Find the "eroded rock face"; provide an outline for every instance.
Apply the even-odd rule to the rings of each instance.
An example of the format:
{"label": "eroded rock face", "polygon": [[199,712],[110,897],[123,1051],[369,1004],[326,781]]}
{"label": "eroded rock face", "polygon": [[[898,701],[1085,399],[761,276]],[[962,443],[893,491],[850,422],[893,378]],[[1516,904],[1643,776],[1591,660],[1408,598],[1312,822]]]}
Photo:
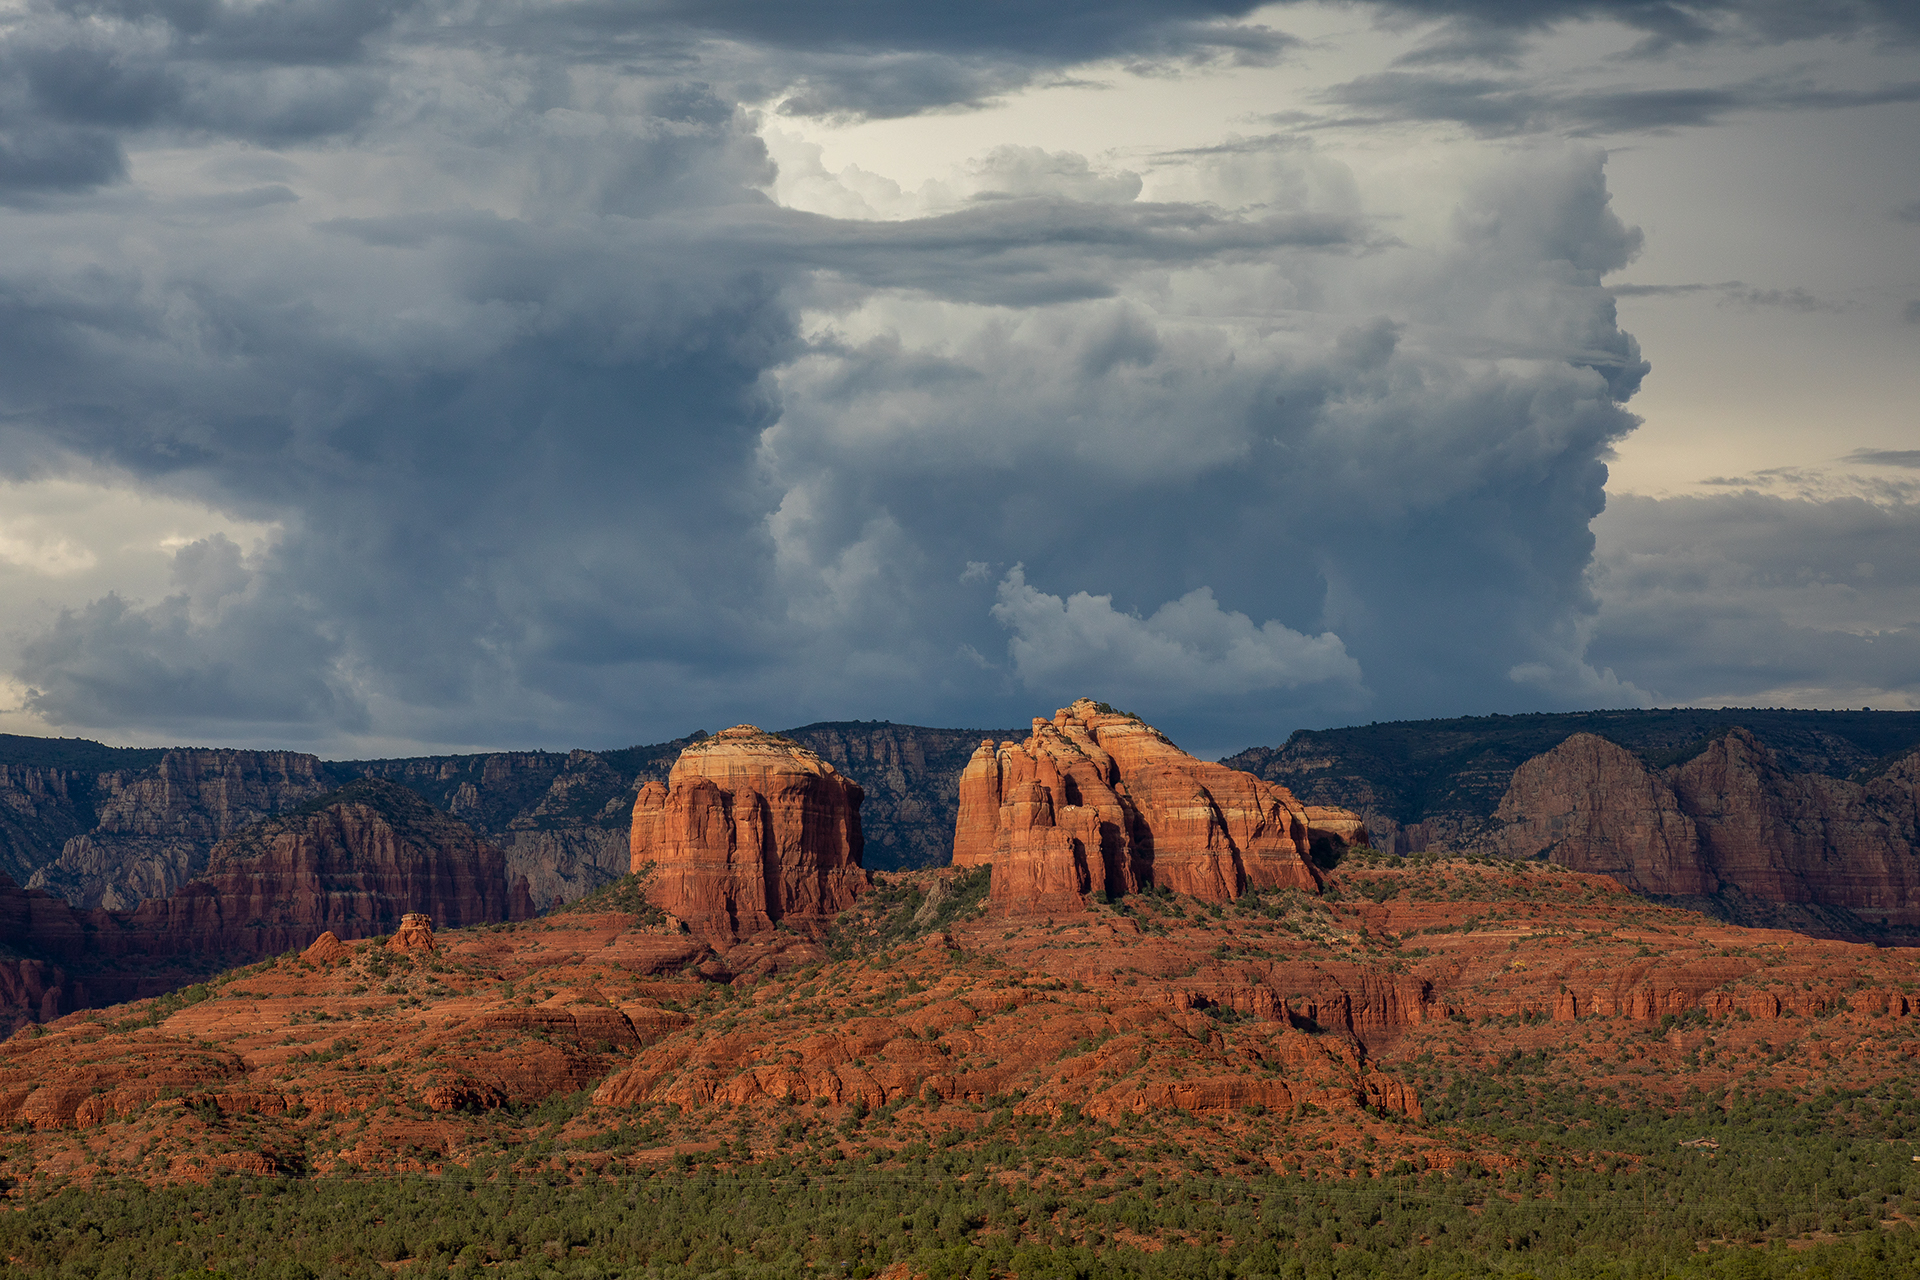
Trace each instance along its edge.
{"label": "eroded rock face", "polygon": [[433,808],[408,788],[378,780],[361,780],[336,793],[325,806],[260,823],[215,847],[207,873],[168,898],[147,901],[131,913],[115,913],[121,928],[102,932],[100,945],[127,953],[204,957],[272,955],[298,948],[324,929],[351,940],[396,928],[408,912],[422,912],[450,927],[529,918],[533,913],[523,880],[509,883],[504,855],[459,821]]}
{"label": "eroded rock face", "polygon": [[1214,902],[1232,901],[1248,888],[1318,888],[1309,858],[1315,839],[1342,846],[1365,838],[1358,816],[1329,806],[1310,813],[1283,787],[1188,755],[1147,724],[1082,699],[1049,720],[1036,719],[1025,743],[982,741],[962,775],[954,857],[955,866],[993,865],[992,902],[1002,911],[1053,911],[1083,907],[1090,895],[1164,887]]}
{"label": "eroded rock face", "polygon": [[1655,774],[1630,753],[1593,735],[1578,735],[1519,768],[1497,814],[1494,847],[1510,857],[1545,856],[1562,866],[1605,874],[1640,892],[1702,896],[1730,890],[1767,902],[1845,908],[1868,922],[1898,928],[1920,927],[1920,751],[1901,758],[1867,784],[1784,770],[1775,755],[1745,729],[1735,729],[1690,760]]}
{"label": "eroded rock face", "polygon": [[1519,767],[1496,814],[1494,843],[1505,856],[1525,858],[1545,853],[1557,865],[1609,876],[1638,892],[1665,894],[1711,894],[1719,888],[1718,880],[1701,855],[1697,829],[1666,780],[1648,769],[1632,753],[1596,735],[1582,733]]}
{"label": "eroded rock face", "polygon": [[326,793],[331,788],[318,757],[294,752],[217,749],[176,749],[167,751],[154,769],[137,773],[102,773],[95,784],[96,826],[65,841],[58,859],[34,873],[28,887],[47,889],[82,907],[131,908],[141,901],[172,893],[205,868],[211,846],[242,828]]}
{"label": "eroded rock face", "polygon": [[323,967],[345,961],[351,957],[352,951],[332,931],[325,931],[301,953],[301,960],[312,966]]}
{"label": "eroded rock face", "polygon": [[783,923],[818,928],[852,904],[865,885],[859,812],[863,791],[806,747],[744,724],[687,747],[673,767],[667,783],[646,783],[635,801],[630,838],[630,864],[634,871],[649,870],[648,898],[714,945],[725,945]]}
{"label": "eroded rock face", "polygon": [[386,944],[386,949],[399,953],[412,953],[433,952],[435,948],[432,917],[424,913],[411,912],[403,915],[400,926]]}

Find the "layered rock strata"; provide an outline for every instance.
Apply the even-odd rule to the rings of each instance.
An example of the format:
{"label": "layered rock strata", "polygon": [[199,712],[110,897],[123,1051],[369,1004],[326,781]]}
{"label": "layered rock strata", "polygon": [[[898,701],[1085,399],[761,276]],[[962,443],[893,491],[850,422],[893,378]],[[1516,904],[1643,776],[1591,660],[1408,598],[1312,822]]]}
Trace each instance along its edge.
{"label": "layered rock strata", "polygon": [[1869,924],[1910,929],[1920,924],[1920,751],[1899,757],[1865,783],[1784,770],[1774,754],[1745,729],[1735,729],[1689,760],[1657,773],[1625,750],[1592,735],[1580,734],[1519,768],[1496,814],[1492,849],[1516,859],[1543,856],[1562,866],[1605,874],[1642,893],[1689,896],[1735,893],[1766,902],[1844,908]]}
{"label": "layered rock strata", "polygon": [[433,808],[406,787],[364,779],[326,797],[328,803],[259,824],[215,847],[207,873],[168,898],[147,901],[131,913],[114,913],[122,922],[116,938],[103,933],[99,946],[148,955],[184,955],[201,958],[269,955],[302,948],[324,930],[348,940],[395,929],[409,912],[422,912],[450,928],[528,918],[534,913],[523,880],[509,881],[504,855],[465,824]]}
{"label": "layered rock strata", "polygon": [[1702,859],[1697,830],[1666,779],[1648,770],[1633,754],[1601,737],[1582,733],[1519,766],[1495,816],[1494,848],[1507,857],[1528,858],[1547,851],[1557,865],[1610,876],[1637,892],[1672,894],[1711,894],[1719,888],[1718,879]]}
{"label": "layered rock strata", "polygon": [[293,752],[214,749],[169,749],[153,768],[136,773],[104,772],[92,781],[90,801],[96,821],[90,830],[66,838],[57,859],[35,871],[27,887],[48,889],[78,906],[128,910],[143,900],[169,895],[206,868],[212,846],[240,829],[327,793],[332,787],[317,756]]}
{"label": "layered rock strata", "polygon": [[1002,911],[1076,910],[1094,894],[1118,895],[1158,886],[1213,902],[1231,901],[1250,888],[1318,888],[1310,858],[1316,840],[1330,847],[1363,841],[1366,829],[1354,813],[1327,806],[1308,812],[1284,787],[1190,756],[1146,723],[1084,699],[1056,712],[1051,721],[1036,718],[1026,741],[981,742],[962,775],[954,851],[955,866],[992,865],[991,902]]}
{"label": "layered rock strata", "polygon": [[648,874],[647,898],[718,947],[782,924],[818,929],[852,904],[866,884],[859,813],[863,790],[803,745],[743,724],[686,747],[664,783],[647,782],[636,797],[630,834],[631,870]]}
{"label": "layered rock strata", "polygon": [[432,947],[432,919],[451,927],[530,918],[534,913],[523,880],[509,881],[504,855],[465,826],[395,784],[362,780],[301,811],[248,828],[216,846],[206,873],[165,898],[150,899],[131,911],[78,911],[59,899],[0,879],[0,1030],[25,1021],[43,1021],[78,1008],[159,993],[217,969],[333,940],[362,938],[399,928],[397,939]]}

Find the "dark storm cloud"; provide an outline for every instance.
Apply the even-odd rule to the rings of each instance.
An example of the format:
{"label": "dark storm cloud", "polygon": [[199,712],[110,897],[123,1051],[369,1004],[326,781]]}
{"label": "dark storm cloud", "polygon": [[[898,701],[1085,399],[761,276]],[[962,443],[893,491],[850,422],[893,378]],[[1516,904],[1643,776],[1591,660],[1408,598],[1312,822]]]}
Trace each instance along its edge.
{"label": "dark storm cloud", "polygon": [[1552,131],[1577,136],[1709,126],[1739,112],[1835,110],[1920,101],[1920,82],[1901,82],[1868,89],[1827,90],[1766,79],[1722,87],[1562,92],[1530,80],[1390,71],[1358,78],[1327,90],[1326,100],[1353,113],[1318,122],[1324,127],[1369,127],[1391,122],[1449,121],[1488,137]]}
{"label": "dark storm cloud", "polygon": [[[1192,151],[1193,201],[1140,202],[1141,179],[1074,156],[1008,146],[980,160],[976,196],[940,216],[854,223],[778,207],[764,193],[775,173],[740,98],[785,93],[791,110],[892,114],[971,101],[1094,56],[1161,62],[1276,57],[1288,39],[1241,24],[1247,5],[934,9],[909,5],[241,6],[34,8],[0,49],[12,255],[0,272],[0,470],[44,475],[61,458],[276,528],[257,549],[210,539],[179,549],[165,593],[93,599],[26,638],[10,672],[48,724],[164,739],[287,741],[364,733],[419,743],[622,744],[750,718],[777,725],[836,715],[1003,724],[1080,692],[1127,694],[1197,748],[1234,749],[1290,721],[1633,701],[1639,694],[1581,656],[1596,606],[1587,578],[1610,447],[1636,423],[1624,407],[1648,369],[1601,281],[1633,259],[1641,240],[1611,212],[1601,153],[1585,146],[1520,147],[1445,193],[1454,215],[1430,244],[1398,239],[1362,215],[1355,177],[1298,141]],[[92,197],[76,192],[120,178],[143,146],[164,178]]]}
{"label": "dark storm cloud", "polygon": [[1497,30],[1540,31],[1568,21],[1608,19],[1645,33],[1646,38],[1635,52],[1645,55],[1659,54],[1677,46],[1700,45],[1718,38],[1783,41],[1862,34],[1900,42],[1920,36],[1920,14],[1905,0],[1840,0],[1814,5],[1792,0],[1395,0],[1382,7],[1393,13],[1451,20]]}
{"label": "dark storm cloud", "polygon": [[[1410,710],[1610,697],[1578,658],[1589,518],[1603,503],[1601,453],[1634,422],[1619,406],[1645,369],[1600,283],[1639,243],[1611,214],[1597,153],[1525,156],[1465,194],[1455,241],[1417,258],[1349,213],[1270,201],[1249,210],[1123,201],[1128,185],[1057,157],[1003,156],[989,187],[1027,191],[908,223],[845,223],[773,207],[756,190],[767,161],[742,121],[663,86],[663,111],[611,137],[548,109],[493,154],[506,171],[531,173],[525,218],[462,205],[462,172],[419,152],[413,183],[445,194],[438,211],[299,221],[302,200],[248,198],[229,218],[147,225],[167,252],[0,279],[7,458],[51,447],[284,526],[271,549],[181,557],[179,592],[151,603],[113,597],[70,612],[23,650],[14,673],[50,723],[209,739],[377,732],[420,741],[610,742],[750,716],[781,722],[834,715],[1001,720],[1096,680],[1129,689],[1159,672],[1158,711],[1197,745],[1239,746],[1280,715],[1355,715],[1378,696]],[[1223,335],[1130,300],[1135,283],[1171,273],[1206,291],[1259,286],[1317,310],[1325,341]],[[837,307],[843,319],[807,330],[802,305]],[[1204,164],[1273,164],[1244,150]]]}
{"label": "dark storm cloud", "polygon": [[1750,286],[1739,280],[1711,284],[1699,283],[1660,285],[1615,284],[1608,287],[1617,297],[1679,297],[1708,293],[1716,295],[1720,305],[1737,306],[1746,308],[1773,307],[1805,313],[1838,312],[1846,309],[1842,305],[1821,301],[1803,288],[1775,289]]}
{"label": "dark storm cloud", "polygon": [[1657,699],[1741,705],[1910,705],[1920,694],[1920,627],[1920,507],[1907,502],[1783,497],[1751,490],[1719,496],[1660,499],[1616,495],[1601,521],[1597,585],[1604,602],[1589,654],[1592,661],[1627,669]]}
{"label": "dark storm cloud", "polygon": [[308,735],[316,723],[363,729],[368,723],[366,709],[330,678],[343,648],[332,627],[308,605],[276,595],[259,596],[249,592],[252,578],[236,545],[220,536],[185,546],[176,556],[173,576],[178,592],[153,605],[138,607],[113,594],[65,615],[23,649],[16,673],[31,686],[27,707],[79,723],[167,725],[187,739],[213,740],[236,725],[298,737]]}

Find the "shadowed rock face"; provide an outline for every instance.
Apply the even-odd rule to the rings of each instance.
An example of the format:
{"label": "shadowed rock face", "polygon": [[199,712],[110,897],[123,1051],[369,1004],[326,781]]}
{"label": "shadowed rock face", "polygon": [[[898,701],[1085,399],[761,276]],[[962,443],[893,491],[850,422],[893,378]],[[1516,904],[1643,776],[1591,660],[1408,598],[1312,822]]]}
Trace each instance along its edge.
{"label": "shadowed rock face", "polygon": [[141,901],[171,894],[207,867],[211,846],[248,825],[307,802],[329,791],[331,786],[318,757],[296,752],[216,749],[172,749],[149,772],[103,772],[92,783],[90,799],[97,824],[64,840],[58,859],[34,872],[28,887],[47,889],[82,907],[130,908]]}
{"label": "shadowed rock face", "polygon": [[450,927],[530,918],[533,912],[523,879],[509,882],[504,855],[465,826],[397,784],[361,780],[298,811],[246,829],[215,846],[207,872],[166,898],[150,899],[132,911],[77,911],[63,901],[0,876],[0,937],[15,954],[0,960],[0,1026],[46,1019],[78,1008],[159,993],[222,967],[303,948],[324,932],[346,940],[391,931],[411,912],[423,912]]}
{"label": "shadowed rock face", "polygon": [[1519,767],[1495,815],[1494,845],[1504,856],[1526,858],[1547,851],[1557,865],[1610,876],[1637,892],[1668,894],[1712,894],[1720,885],[1701,855],[1696,825],[1685,813],[1667,780],[1647,769],[1634,754],[1596,735],[1582,733]]}
{"label": "shadowed rock face", "polygon": [[1231,901],[1249,888],[1318,888],[1309,857],[1315,838],[1344,846],[1365,836],[1357,815],[1329,807],[1310,814],[1284,787],[1187,755],[1149,725],[1082,699],[1049,720],[1036,719],[1025,743],[982,741],[962,775],[954,857],[955,866],[993,865],[991,900],[1002,911],[1045,911],[1081,908],[1090,895],[1162,887],[1214,902]]}
{"label": "shadowed rock face", "polygon": [[1764,902],[1845,908],[1870,923],[1909,929],[1920,926],[1920,819],[1920,752],[1906,754],[1865,784],[1813,774],[1786,772],[1770,750],[1745,729],[1735,729],[1690,760],[1656,774],[1627,751],[1591,735],[1579,735],[1520,767],[1496,815],[1495,848],[1510,857],[1544,856],[1563,866],[1606,874],[1642,893],[1706,896],[1730,890]]}
{"label": "shadowed rock face", "polygon": [[113,913],[124,922],[115,939],[102,938],[102,946],[149,955],[262,956],[303,948],[324,930],[346,940],[393,930],[408,912],[423,912],[447,927],[529,918],[533,914],[523,881],[510,884],[504,855],[465,824],[437,810],[404,786],[362,779],[311,807],[252,827],[215,847],[207,873],[168,898],[147,901],[131,913]]}
{"label": "shadowed rock face", "polygon": [[818,929],[852,904],[865,884],[859,814],[863,791],[804,746],[743,724],[686,748],[665,782],[643,785],[635,802],[630,839],[631,867],[649,873],[648,898],[718,947],[784,923]]}

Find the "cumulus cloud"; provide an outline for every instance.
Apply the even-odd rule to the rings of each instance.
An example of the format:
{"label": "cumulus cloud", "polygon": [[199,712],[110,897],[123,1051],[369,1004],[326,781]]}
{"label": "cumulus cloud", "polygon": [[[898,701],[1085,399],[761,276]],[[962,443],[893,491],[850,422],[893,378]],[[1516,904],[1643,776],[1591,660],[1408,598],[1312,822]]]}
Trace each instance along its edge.
{"label": "cumulus cloud", "polygon": [[219,534],[179,549],[172,568],[176,592],[151,605],[139,605],[111,593],[76,610],[68,609],[23,648],[14,677],[24,686],[24,709],[51,723],[113,724],[136,736],[167,732],[216,743],[236,732],[247,735],[277,730],[300,738],[319,722],[352,731],[366,726],[366,710],[338,669],[342,648],[325,619],[272,592],[253,591],[257,572],[234,542]]}
{"label": "cumulus cloud", "polygon": [[[921,193],[818,160],[741,104],[877,114],[950,106],[1079,60],[1260,59],[1292,48],[1236,5],[1076,6],[948,20],[916,6],[850,4],[802,14],[759,5],[462,9],[316,1],[307,7],[37,9],[8,32],[0,81],[21,122],[0,268],[0,468],[16,480],[100,467],[141,491],[275,533],[256,545],[197,526],[172,552],[164,579],[63,599],[8,640],[12,681],[45,727],[235,742],[610,745],[734,722],[861,716],[954,723],[1018,723],[1041,701],[1083,693],[1126,698],[1198,747],[1229,750],[1314,721],[1631,701],[1644,681],[1621,661],[1598,657],[1591,519],[1605,507],[1606,454],[1637,422],[1625,407],[1649,369],[1603,283],[1641,244],[1611,208],[1603,153],[1582,144],[1463,151],[1401,190],[1299,137],[1241,138],[1126,165],[1028,144],[987,147]],[[48,580],[77,554],[36,529],[11,531],[14,568]],[[955,79],[886,76],[939,64]]]}
{"label": "cumulus cloud", "polygon": [[1112,594],[1095,596],[1081,590],[1064,599],[1030,586],[1018,564],[1000,582],[991,615],[1013,634],[1007,646],[1015,673],[1026,688],[1050,697],[1068,697],[1071,689],[1108,689],[1127,699],[1149,698],[1158,706],[1178,706],[1202,698],[1224,698],[1318,683],[1358,685],[1362,672],[1332,632],[1309,636],[1271,620],[1257,625],[1245,614],[1221,609],[1210,588],[1199,587],[1144,618],[1114,609]]}

